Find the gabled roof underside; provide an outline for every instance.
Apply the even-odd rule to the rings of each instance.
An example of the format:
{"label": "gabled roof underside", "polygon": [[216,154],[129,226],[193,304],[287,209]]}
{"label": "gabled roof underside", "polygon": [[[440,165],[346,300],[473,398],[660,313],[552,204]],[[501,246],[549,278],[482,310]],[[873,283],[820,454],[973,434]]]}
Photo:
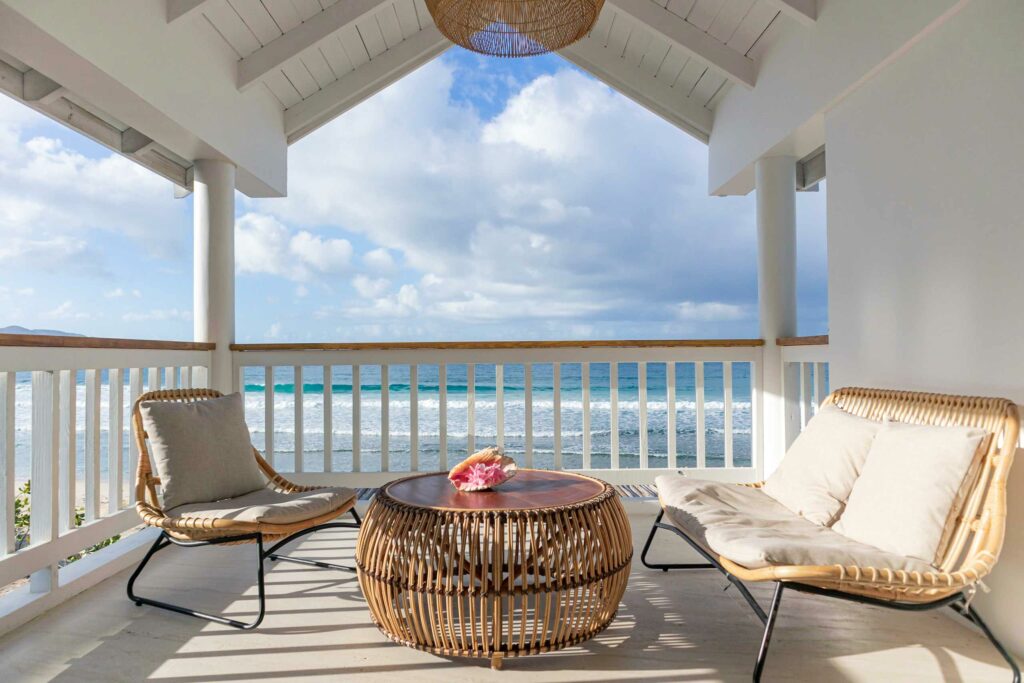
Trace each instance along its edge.
{"label": "gabled roof underside", "polygon": [[[201,14],[238,56],[239,88],[247,88],[258,82],[272,93],[285,112],[285,131],[292,143],[444,51],[451,45],[437,30],[422,0],[263,0],[208,0],[195,4],[194,12]],[[733,80],[749,88],[754,84],[756,54],[766,43],[766,33],[780,12],[773,0],[609,0],[590,36],[562,52],[562,56],[705,142],[708,138],[714,106]]]}
{"label": "gabled roof underside", "polygon": [[[111,0],[99,6],[56,7],[31,0],[0,0],[0,28],[8,54],[0,53],[0,89],[187,188],[194,158],[227,158],[239,166],[240,189],[252,196],[278,196],[286,191],[286,147],[365,100],[452,46],[436,28],[423,0],[166,0],[142,4],[136,0]],[[608,0],[591,34],[561,52],[561,56],[698,139],[708,142],[716,107],[731,87],[754,88],[760,57],[780,34],[779,14],[813,22],[817,0]]]}

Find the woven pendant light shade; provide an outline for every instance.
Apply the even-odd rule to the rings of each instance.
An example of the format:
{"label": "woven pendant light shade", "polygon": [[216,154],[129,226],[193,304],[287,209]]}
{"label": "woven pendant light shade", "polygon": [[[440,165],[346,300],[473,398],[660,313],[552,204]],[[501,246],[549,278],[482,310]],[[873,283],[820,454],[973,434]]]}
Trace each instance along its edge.
{"label": "woven pendant light shade", "polygon": [[591,30],[599,15],[605,0],[426,0],[426,4],[439,30],[454,43],[478,53],[503,57],[533,56],[561,49],[583,38]]}

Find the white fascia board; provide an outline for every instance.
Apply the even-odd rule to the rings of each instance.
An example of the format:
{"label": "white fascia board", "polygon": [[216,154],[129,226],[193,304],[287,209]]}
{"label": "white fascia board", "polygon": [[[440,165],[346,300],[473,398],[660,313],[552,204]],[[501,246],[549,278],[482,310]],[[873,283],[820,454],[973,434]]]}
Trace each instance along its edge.
{"label": "white fascia board", "polygon": [[[753,190],[753,164],[759,158],[779,149],[791,149],[798,157],[814,149],[792,144],[794,139],[846,96],[908,50],[968,4],[969,0],[903,0],[899,12],[894,12],[892,0],[859,0],[855,2],[829,2],[820,4],[817,20],[811,29],[793,23],[781,28],[783,32],[759,63],[758,86],[752,90],[732,87],[715,108],[715,128],[711,135],[709,150],[709,193],[713,195],[743,195]],[[821,144],[818,140],[808,140],[808,144]]]}
{"label": "white fascia board", "polygon": [[433,25],[417,33],[304,100],[285,111],[285,130],[289,144],[295,142],[322,125],[362,102],[445,51],[453,44]]}
{"label": "white fascia board", "polygon": [[713,113],[708,109],[634,66],[588,37],[560,51],[561,56],[630,99],[701,141],[707,143],[712,127]]}
{"label": "white fascia board", "polygon": [[237,87],[241,90],[248,88],[272,71],[351,23],[377,11],[385,4],[390,4],[391,0],[348,0],[343,2],[338,2],[242,59],[238,63]]}
{"label": "white fascia board", "polygon": [[619,13],[629,17],[643,25],[649,30],[707,64],[730,80],[748,88],[754,88],[757,78],[757,68],[754,61],[717,40],[709,34],[652,0],[608,0],[607,4],[611,6]]}
{"label": "white fascia board", "polygon": [[0,44],[8,54],[48,77],[122,123],[144,134],[182,159],[225,159],[237,165],[237,189],[252,197],[282,197],[287,191],[287,144],[283,130],[281,105],[263,88],[240,94],[235,86],[237,56],[206,22],[166,22],[164,3],[129,0],[106,0],[101,3],[42,3],[31,0],[0,0]]}

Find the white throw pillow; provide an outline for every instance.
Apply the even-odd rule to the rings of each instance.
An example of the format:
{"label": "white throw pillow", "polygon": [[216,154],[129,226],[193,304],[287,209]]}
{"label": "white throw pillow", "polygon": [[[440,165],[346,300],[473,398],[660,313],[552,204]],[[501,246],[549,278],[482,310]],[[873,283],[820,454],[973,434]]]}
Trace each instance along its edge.
{"label": "white throw pillow", "polygon": [[161,496],[165,510],[190,503],[203,503],[239,496],[265,487],[267,482],[257,464],[244,418],[244,408],[240,394],[236,393],[225,397],[192,402],[146,401],[139,405],[144,427],[149,441],[149,448],[156,471],[161,480]]}
{"label": "white throw pillow", "polygon": [[862,473],[854,486],[844,511],[834,530],[852,539],[894,553],[934,563],[948,519],[972,465],[981,454],[980,447],[986,436],[985,430],[968,427],[918,425],[886,422],[873,443]]}
{"label": "white throw pillow", "polygon": [[808,423],[789,449],[779,467],[765,482],[764,492],[792,511],[817,524],[828,526],[836,521],[862,469],[873,440],[881,427],[881,423],[852,415],[834,406],[825,406]]}

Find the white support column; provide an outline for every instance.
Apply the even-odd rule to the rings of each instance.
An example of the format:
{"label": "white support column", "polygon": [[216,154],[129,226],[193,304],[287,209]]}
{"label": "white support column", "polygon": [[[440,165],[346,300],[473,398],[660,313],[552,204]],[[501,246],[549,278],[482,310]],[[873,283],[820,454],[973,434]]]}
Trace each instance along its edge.
{"label": "white support column", "polygon": [[214,342],[217,346],[213,353],[208,381],[211,388],[227,393],[233,391],[232,359],[229,345],[234,342],[235,329],[234,260],[235,167],[229,162],[217,160],[196,160],[195,164],[194,193],[194,340],[200,342]]}
{"label": "white support column", "polygon": [[796,335],[796,222],[795,203],[796,181],[796,159],[788,156],[760,158],[755,165],[758,250],[758,286],[760,333],[765,342],[763,368],[764,418],[762,475],[767,476],[776,468],[786,450],[786,401],[783,392],[783,367],[780,348],[776,343],[776,338]]}

